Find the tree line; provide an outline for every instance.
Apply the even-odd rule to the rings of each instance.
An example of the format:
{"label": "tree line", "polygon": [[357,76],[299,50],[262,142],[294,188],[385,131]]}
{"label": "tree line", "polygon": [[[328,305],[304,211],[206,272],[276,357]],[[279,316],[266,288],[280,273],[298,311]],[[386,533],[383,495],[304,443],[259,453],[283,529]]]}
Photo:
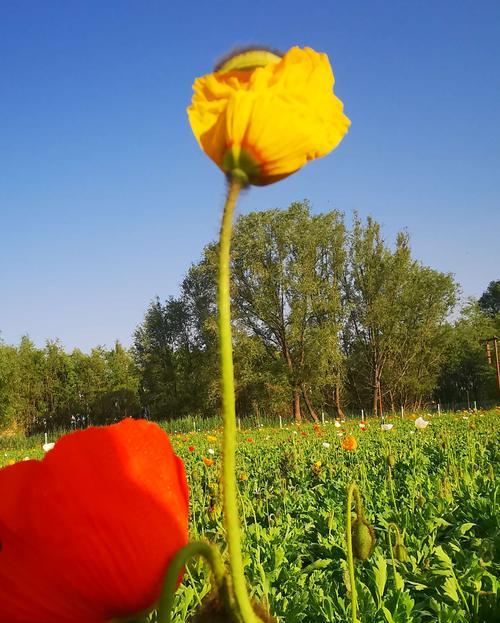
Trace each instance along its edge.
{"label": "tree line", "polygon": [[[235,225],[232,256],[232,298],[237,408],[239,417],[267,415],[318,420],[320,411],[342,416],[344,412],[363,409],[376,415],[401,408],[419,409],[436,400],[446,404],[493,400],[498,396],[495,371],[485,358],[484,339],[500,334],[500,282],[492,282],[480,301],[469,301],[452,322],[459,289],[452,276],[423,265],[412,257],[408,233],[400,232],[391,246],[383,238],[380,225],[369,217],[365,222],[355,215],[351,227],[339,211],[313,215],[307,202],[294,203],[286,210],[270,210],[241,216]],[[64,424],[75,410],[88,412],[95,424],[143,412],[158,420],[189,416],[202,417],[214,415],[219,408],[216,308],[217,243],[208,244],[200,261],[190,267],[182,282],[178,296],[151,302],[127,352],[118,342],[113,350],[94,349],[87,355],[76,350],[68,355],[56,341],[39,350],[25,337],[17,347],[0,344],[0,423],[30,427],[44,417]]]}

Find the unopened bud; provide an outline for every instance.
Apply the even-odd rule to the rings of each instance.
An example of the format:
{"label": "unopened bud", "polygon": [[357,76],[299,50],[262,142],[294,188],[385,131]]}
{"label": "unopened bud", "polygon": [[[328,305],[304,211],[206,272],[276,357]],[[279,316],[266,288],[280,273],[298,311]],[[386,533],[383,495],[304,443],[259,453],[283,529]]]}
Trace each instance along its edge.
{"label": "unopened bud", "polygon": [[389,454],[387,458],[387,462],[389,467],[392,468],[395,466],[396,460],[395,456],[393,454]]}
{"label": "unopened bud", "polygon": [[393,550],[394,558],[399,561],[402,562],[406,562],[409,560],[409,556],[406,548],[403,543],[398,543],[394,546]]}
{"label": "unopened bud", "polygon": [[367,560],[373,551],[375,544],[375,536],[373,528],[363,517],[358,517],[353,523],[351,532],[352,536],[352,547],[354,556],[359,560]]}

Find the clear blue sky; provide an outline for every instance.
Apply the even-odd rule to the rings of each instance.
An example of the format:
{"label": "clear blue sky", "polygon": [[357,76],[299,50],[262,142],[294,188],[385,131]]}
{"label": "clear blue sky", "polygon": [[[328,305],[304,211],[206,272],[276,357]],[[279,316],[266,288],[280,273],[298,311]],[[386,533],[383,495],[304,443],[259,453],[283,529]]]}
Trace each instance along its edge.
{"label": "clear blue sky", "polygon": [[26,332],[38,344],[58,336],[67,349],[112,343],[117,338],[128,344],[152,297],[175,294],[189,264],[199,258],[205,244],[216,237],[224,190],[224,177],[200,151],[190,131],[185,110],[190,101],[192,78],[210,71],[215,61],[236,44],[263,43],[285,50],[297,43],[328,53],[336,75],[336,90],[353,125],[338,150],[277,185],[248,192],[240,205],[241,212],[286,206],[307,196],[317,212],[334,208],[376,217],[389,240],[400,227],[410,231],[415,256],[427,265],[455,274],[466,295],[479,296],[490,280],[500,278],[500,4],[499,0],[413,2],[389,1],[341,2],[337,0],[236,2],[91,0],[0,1],[0,327],[2,339],[13,344]]}

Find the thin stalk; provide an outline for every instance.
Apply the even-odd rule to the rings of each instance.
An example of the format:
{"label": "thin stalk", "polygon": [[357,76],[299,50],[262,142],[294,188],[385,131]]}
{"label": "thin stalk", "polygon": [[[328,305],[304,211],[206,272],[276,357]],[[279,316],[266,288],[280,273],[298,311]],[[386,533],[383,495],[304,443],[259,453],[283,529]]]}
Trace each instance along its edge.
{"label": "thin stalk", "polygon": [[355,497],[356,507],[356,512],[361,509],[361,498],[358,487],[355,483],[351,483],[348,489],[346,516],[346,528],[347,550],[347,557],[349,573],[351,594],[352,623],[359,623],[357,616],[357,594],[355,582],[355,572],[353,551],[352,544],[352,520],[351,516],[353,496]]}
{"label": "thin stalk", "polygon": [[211,568],[213,578],[213,582],[219,594],[227,592],[224,588],[226,584],[225,569],[221,558],[217,549],[207,543],[201,542],[193,542],[188,544],[176,553],[168,568],[158,606],[158,623],[171,623],[171,618],[175,594],[178,581],[184,567],[189,559],[195,556],[201,556],[207,561]]}
{"label": "thin stalk", "polygon": [[229,183],[228,193],[223,213],[220,235],[218,286],[218,321],[220,350],[222,412],[224,425],[223,436],[223,456],[222,475],[224,516],[227,538],[230,571],[237,611],[243,623],[253,623],[259,620],[254,613],[246,586],[241,548],[241,540],[237,498],[236,463],[236,417],[230,303],[230,253],[233,215],[237,199],[242,187],[241,182],[233,177]]}
{"label": "thin stalk", "polygon": [[396,516],[399,517],[399,513],[395,498],[394,489],[393,479],[392,474],[392,469],[389,465],[387,466],[388,470],[388,474],[387,479],[389,484],[389,488],[392,502]]}
{"label": "thin stalk", "polygon": [[400,534],[399,529],[396,524],[392,523],[388,523],[388,533],[389,547],[394,576],[395,579],[397,575],[396,563],[394,555],[393,546],[391,535],[391,530],[394,530],[396,533],[396,542],[398,545],[401,541],[401,537]]}

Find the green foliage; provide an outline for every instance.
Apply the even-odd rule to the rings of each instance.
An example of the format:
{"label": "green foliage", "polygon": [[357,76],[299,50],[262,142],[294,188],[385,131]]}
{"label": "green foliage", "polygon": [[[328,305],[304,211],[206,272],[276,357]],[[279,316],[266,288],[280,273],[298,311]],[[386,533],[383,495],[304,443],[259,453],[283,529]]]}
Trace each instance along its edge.
{"label": "green foliage", "polygon": [[80,416],[82,422],[104,423],[127,416],[136,416],[140,410],[138,396],[139,377],[130,354],[117,342],[114,348],[108,351],[102,348],[94,348],[88,356],[76,349],[68,355],[58,342],[48,342],[43,349],[36,348],[28,337],[23,337],[18,347],[10,346],[0,343],[0,429],[5,429],[31,432],[57,428],[70,428],[72,416]]}
{"label": "green foliage", "polygon": [[500,312],[500,280],[490,282],[486,290],[478,300],[478,304],[482,312],[494,319]]}
{"label": "green foliage", "polygon": [[[394,249],[383,240],[379,225],[370,218],[363,224],[356,216],[350,232],[341,213],[312,214],[307,202],[293,204],[286,210],[270,210],[241,216],[235,225],[232,250],[232,302],[237,405],[238,415],[261,418],[269,413],[300,421],[304,414],[318,421],[320,409],[343,417],[345,408],[370,410],[375,407],[376,386],[380,387],[383,409],[418,408],[430,400],[449,349],[450,328],[446,321],[455,301],[456,286],[451,277],[421,265],[412,258],[407,234],[398,234]],[[201,262],[191,268],[182,285],[180,298],[153,302],[135,336],[134,356],[141,373],[142,402],[149,405],[155,419],[184,417],[190,414],[206,416],[216,412],[219,404],[215,296],[215,279],[218,248],[214,243],[206,248]]]}
{"label": "green foliage", "polygon": [[500,334],[500,315],[491,318],[483,314],[478,304],[472,301],[464,307],[460,316],[453,326],[448,327],[446,356],[436,392],[441,402],[447,403],[453,408],[455,401],[464,404],[472,404],[473,400],[485,402],[497,400],[498,392],[495,364],[495,353],[492,351],[492,362],[488,364],[485,349],[485,340]]}
{"label": "green foliage", "polygon": [[[342,418],[347,411],[387,412],[418,410],[438,401],[452,408],[494,403],[498,395],[494,358],[489,366],[483,340],[500,334],[500,315],[497,310],[498,281],[492,282],[478,303],[469,302],[452,323],[450,319],[458,289],[451,276],[420,264],[412,257],[408,235],[400,231],[393,244],[384,240],[380,225],[370,218],[362,222],[356,215],[350,228],[341,212],[313,213],[307,201],[293,204],[286,210],[269,210],[241,216],[234,227],[232,255],[232,302],[237,416],[264,422],[268,417],[299,421],[305,416],[319,421],[321,412]],[[87,355],[77,350],[67,354],[58,342],[50,342],[40,350],[25,336],[17,347],[0,343],[0,428],[26,430],[39,429],[44,418],[59,426],[69,426],[71,414],[91,415],[91,422],[100,423],[145,411],[155,420],[207,419],[217,415],[220,406],[216,309],[217,244],[207,245],[200,262],[189,267],[178,296],[153,300],[136,332],[130,354],[119,345],[109,351],[97,346]]]}

